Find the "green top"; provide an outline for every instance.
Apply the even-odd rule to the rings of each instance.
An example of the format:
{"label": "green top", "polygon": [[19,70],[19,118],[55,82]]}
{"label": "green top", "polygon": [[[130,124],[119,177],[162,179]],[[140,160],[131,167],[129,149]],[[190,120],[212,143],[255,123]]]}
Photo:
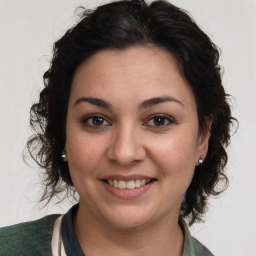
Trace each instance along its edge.
{"label": "green top", "polygon": [[[56,215],[50,215],[35,221],[27,222],[3,228],[0,229],[0,256],[48,256],[52,255],[51,248],[51,242],[54,222],[60,215],[54,214]],[[84,256],[75,234],[72,221],[72,217],[78,208],[78,204],[70,209],[63,217],[61,227],[61,234],[64,246],[67,256]],[[213,254],[197,240],[191,236],[187,227],[183,221],[182,224],[185,234],[185,239],[183,256],[212,256]]]}
{"label": "green top", "polygon": [[35,221],[27,222],[7,227],[1,228],[0,231],[0,256],[42,256],[40,255],[48,256],[52,255],[51,250],[51,243],[53,227],[54,223],[56,219],[59,215],[50,215]]}

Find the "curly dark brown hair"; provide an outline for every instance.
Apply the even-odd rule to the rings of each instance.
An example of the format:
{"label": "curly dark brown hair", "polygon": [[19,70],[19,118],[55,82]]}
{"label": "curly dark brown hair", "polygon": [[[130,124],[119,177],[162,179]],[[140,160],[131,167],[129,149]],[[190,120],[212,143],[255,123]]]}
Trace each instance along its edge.
{"label": "curly dark brown hair", "polygon": [[[137,0],[128,1],[123,0],[103,5],[92,11],[84,9],[80,21],[54,44],[52,61],[49,70],[44,73],[44,89],[41,91],[39,101],[32,105],[30,124],[36,133],[27,141],[27,147],[31,156],[43,169],[45,175],[44,183],[45,189],[41,199],[50,201],[53,197],[63,191],[63,183],[65,191],[74,193],[75,189],[70,176],[68,165],[60,158],[65,144],[65,133],[67,109],[72,80],[74,73],[80,64],[97,52],[103,49],[125,49],[131,46],[140,45],[145,46],[150,44],[165,50],[173,55],[178,62],[182,74],[193,91],[197,103],[198,119],[200,130],[206,129],[205,118],[211,116],[213,120],[207,157],[202,165],[195,168],[194,176],[182,202],[181,215],[189,220],[190,224],[201,220],[206,210],[207,200],[210,195],[217,195],[224,190],[229,183],[224,171],[227,161],[227,154],[225,148],[230,142],[231,126],[233,120],[227,95],[224,90],[221,77],[221,68],[218,63],[219,59],[219,51],[216,46],[194,21],[187,12],[165,1],[155,1],[150,4]],[[225,182],[220,190],[218,185],[221,181]]]}

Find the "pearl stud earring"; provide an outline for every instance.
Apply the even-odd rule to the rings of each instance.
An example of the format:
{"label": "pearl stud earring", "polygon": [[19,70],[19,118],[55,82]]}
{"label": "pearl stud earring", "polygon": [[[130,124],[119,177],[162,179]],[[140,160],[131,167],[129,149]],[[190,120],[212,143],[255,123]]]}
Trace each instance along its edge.
{"label": "pearl stud earring", "polygon": [[67,155],[63,153],[61,156],[62,159],[64,160],[65,159]]}
{"label": "pearl stud earring", "polygon": [[202,155],[198,161],[199,164],[202,164],[204,161],[204,157]]}

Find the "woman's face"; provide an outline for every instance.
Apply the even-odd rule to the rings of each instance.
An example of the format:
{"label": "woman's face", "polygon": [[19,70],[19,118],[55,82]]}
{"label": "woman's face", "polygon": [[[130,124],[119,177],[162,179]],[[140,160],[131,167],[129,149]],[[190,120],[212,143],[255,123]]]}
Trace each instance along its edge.
{"label": "woman's face", "polygon": [[168,53],[157,48],[136,46],[122,51],[116,50],[104,50],[94,55],[79,66],[74,76],[72,84],[67,116],[65,149],[68,163],[73,183],[80,196],[80,209],[86,209],[86,214],[112,226],[120,228],[132,228],[142,226],[168,218],[178,218],[183,194],[185,193],[190,183],[199,158],[206,155],[209,136],[208,132],[199,133],[196,104],[193,93],[179,71],[175,59]]}

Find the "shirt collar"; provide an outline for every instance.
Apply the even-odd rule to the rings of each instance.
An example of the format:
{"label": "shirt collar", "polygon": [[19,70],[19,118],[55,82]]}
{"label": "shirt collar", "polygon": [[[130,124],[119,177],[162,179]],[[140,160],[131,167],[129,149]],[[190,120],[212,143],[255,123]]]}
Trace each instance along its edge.
{"label": "shirt collar", "polygon": [[[75,204],[63,217],[61,227],[61,233],[62,239],[64,246],[67,255],[74,255],[75,251],[75,255],[80,256],[85,256],[84,255],[80,246],[74,230],[73,221],[73,217],[76,212],[78,208],[79,204]],[[204,255],[204,256],[208,255],[212,255],[207,249],[194,238],[192,237],[186,224],[182,217],[179,218],[179,223],[182,229],[184,236],[184,243],[183,252],[182,256],[193,256]],[[198,254],[199,252],[201,253],[202,252],[204,254]]]}

